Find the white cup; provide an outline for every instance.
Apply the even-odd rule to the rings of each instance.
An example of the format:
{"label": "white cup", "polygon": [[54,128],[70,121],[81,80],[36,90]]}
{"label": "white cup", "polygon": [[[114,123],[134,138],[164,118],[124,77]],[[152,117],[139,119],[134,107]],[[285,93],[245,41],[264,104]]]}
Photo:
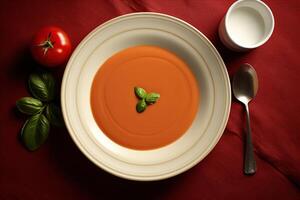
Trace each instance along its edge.
{"label": "white cup", "polygon": [[238,0],[230,6],[226,14],[222,20],[219,26],[219,35],[222,42],[226,47],[235,51],[246,51],[260,46],[268,40],[272,34],[274,27],[274,18],[271,10],[266,4],[259,0]]}

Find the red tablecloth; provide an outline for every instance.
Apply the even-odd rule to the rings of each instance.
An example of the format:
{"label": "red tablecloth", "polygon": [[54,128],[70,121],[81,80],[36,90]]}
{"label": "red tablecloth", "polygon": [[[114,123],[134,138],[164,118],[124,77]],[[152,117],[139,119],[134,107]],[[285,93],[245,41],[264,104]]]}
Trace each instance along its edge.
{"label": "red tablecloth", "polygon": [[[266,0],[273,11],[276,23],[274,32],[271,38],[264,46],[244,54],[230,52],[221,45],[217,35],[218,24],[228,7],[232,4],[234,0],[190,0],[164,1],[112,0],[102,1],[96,0],[86,1],[76,0],[54,1],[7,1],[0,2],[0,81],[1,85],[0,98],[0,199],[44,200],[63,199],[251,199],[300,199],[300,100],[300,90],[299,83],[300,67],[298,59],[300,51],[299,28],[300,6],[299,0]],[[243,175],[243,132],[244,113],[241,104],[233,102],[229,121],[223,136],[213,151],[199,164],[184,174],[167,180],[156,182],[134,182],[117,178],[99,169],[86,159],[76,147],[65,129],[52,129],[48,141],[38,151],[31,153],[24,149],[17,139],[25,118],[15,112],[15,100],[28,94],[25,86],[29,74],[36,65],[32,60],[28,51],[28,45],[33,35],[40,27],[51,24],[59,25],[69,33],[75,47],[85,35],[98,25],[112,18],[122,14],[139,11],[154,11],[173,15],[189,22],[205,34],[219,50],[230,73],[234,72],[241,63],[249,62],[256,68],[260,84],[257,98],[250,104],[254,144],[258,170],[255,176],[249,177]],[[59,70],[58,75],[62,74],[63,70]]]}

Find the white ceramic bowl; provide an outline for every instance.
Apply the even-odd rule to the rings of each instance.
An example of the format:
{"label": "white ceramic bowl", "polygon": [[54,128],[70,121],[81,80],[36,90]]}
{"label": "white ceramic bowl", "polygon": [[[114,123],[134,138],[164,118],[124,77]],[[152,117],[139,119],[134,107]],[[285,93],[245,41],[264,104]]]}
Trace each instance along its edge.
{"label": "white ceramic bowl", "polygon": [[253,49],[258,47],[264,44],[269,39],[273,32],[275,23],[273,15],[271,9],[263,2],[259,0],[238,0],[230,6],[226,14],[222,20],[219,26],[219,35],[221,40],[224,45],[231,49],[235,51],[245,51]]}
{"label": "white ceramic bowl", "polygon": [[[98,166],[114,175],[128,179],[146,181],[164,179],[178,174],[187,170],[203,159],[216,145],[224,130],[229,116],[231,99],[230,83],[226,68],[218,52],[205,36],[195,28],[182,20],[167,15],[155,13],[134,13],[115,18],[99,26],[84,38],[73,53],[66,67],[61,88],[61,102],[64,119],[70,135],[82,153]],[[144,151],[132,150],[119,145],[108,138],[97,125],[92,114],[90,104],[90,91],[94,75],[102,64],[115,53],[135,45],[155,45],[169,50],[181,57],[190,67],[196,78],[200,89],[201,97],[200,108],[192,125],[184,135],[173,143],[162,148]]]}

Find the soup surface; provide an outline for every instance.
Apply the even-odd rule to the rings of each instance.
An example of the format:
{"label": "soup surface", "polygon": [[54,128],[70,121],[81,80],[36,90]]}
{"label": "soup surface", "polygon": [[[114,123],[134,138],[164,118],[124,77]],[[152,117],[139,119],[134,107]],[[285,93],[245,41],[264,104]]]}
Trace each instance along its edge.
{"label": "soup surface", "polygon": [[[108,59],[99,69],[94,78],[91,90],[91,107],[95,121],[103,132],[113,141],[125,147],[138,150],[149,150],[162,147],[173,142],[182,136],[191,125],[197,112],[199,105],[199,92],[196,80],[189,68],[184,61],[169,51],[155,46],[136,46],[128,48],[117,53]],[[139,99],[135,96],[134,89],[136,86],[144,88],[148,92],[155,92],[160,94],[160,97],[156,103],[148,106],[144,112],[140,113],[136,112],[136,105]]]}

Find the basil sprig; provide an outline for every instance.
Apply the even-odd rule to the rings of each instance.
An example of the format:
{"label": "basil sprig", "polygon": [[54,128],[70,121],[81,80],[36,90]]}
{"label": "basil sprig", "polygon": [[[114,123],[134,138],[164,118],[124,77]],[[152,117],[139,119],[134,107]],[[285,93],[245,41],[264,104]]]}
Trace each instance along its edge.
{"label": "basil sprig", "polygon": [[19,111],[25,114],[30,115],[30,117],[25,123],[21,131],[21,139],[26,148],[31,151],[37,150],[46,140],[48,137],[50,128],[50,124],[57,126],[63,126],[63,120],[60,108],[52,102],[55,96],[55,80],[51,73],[47,72],[43,72],[39,73],[34,73],[29,76],[29,81],[28,81],[30,93],[34,96],[32,97],[24,97],[16,101],[16,105]]}
{"label": "basil sprig", "polygon": [[134,87],[134,91],[136,96],[140,99],[136,105],[136,111],[139,113],[141,113],[145,111],[147,107],[147,105],[150,105],[156,103],[159,98],[160,98],[160,94],[152,92],[153,93],[147,93],[145,89],[140,87]]}

